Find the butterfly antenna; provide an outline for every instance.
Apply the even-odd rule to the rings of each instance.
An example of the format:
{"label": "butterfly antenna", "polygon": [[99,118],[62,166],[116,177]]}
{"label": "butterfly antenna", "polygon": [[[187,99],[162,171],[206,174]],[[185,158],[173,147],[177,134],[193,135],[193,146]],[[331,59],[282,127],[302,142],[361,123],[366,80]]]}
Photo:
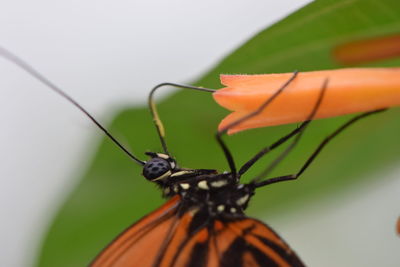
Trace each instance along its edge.
{"label": "butterfly antenna", "polygon": [[165,154],[170,155],[168,151],[168,150],[165,139],[165,130],[162,122],[160,118],[153,98],[154,98],[154,94],[156,90],[162,87],[169,86],[177,87],[177,88],[194,90],[208,92],[214,93],[217,90],[207,88],[192,86],[180,84],[172,83],[161,83],[153,88],[150,93],[148,99],[148,103],[152,118],[158,134],[159,136],[162,147]]}
{"label": "butterfly antenna", "polygon": [[122,150],[132,159],[136,162],[141,165],[145,165],[145,162],[141,160],[136,157],[121,144],[117,139],[112,136],[110,132],[97,121],[90,113],[71,97],[37,71],[27,63],[9,51],[2,47],[0,47],[0,55],[18,66],[37,79],[46,85],[52,90],[64,98],[71,103],[81,111],[99,128],[104,132],[107,137],[108,137]]}

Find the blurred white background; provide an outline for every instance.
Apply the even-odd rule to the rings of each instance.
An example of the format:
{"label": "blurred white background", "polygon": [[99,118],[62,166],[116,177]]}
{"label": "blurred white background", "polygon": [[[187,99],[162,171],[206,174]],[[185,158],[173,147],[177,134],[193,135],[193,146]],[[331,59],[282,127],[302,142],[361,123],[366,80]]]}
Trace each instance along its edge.
{"label": "blurred white background", "polygon": [[[144,103],[149,89],[160,82],[183,82],[193,80],[224,56],[266,26],[284,17],[309,1],[290,0],[272,1],[215,1],[210,0],[196,1],[171,0],[167,1],[53,1],[47,0],[27,1],[15,0],[2,4],[0,11],[0,45],[9,49],[24,59],[75,98],[104,124],[113,116],[113,108],[122,104]],[[100,139],[101,134],[84,115],[77,111],[73,106],[12,64],[0,58],[0,175],[1,179],[0,202],[1,219],[0,266],[31,266],[41,237],[63,194],[73,187],[80,176],[79,169],[85,165],[93,151],[86,151]],[[269,222],[282,234],[310,266],[400,266],[400,242],[394,233],[394,224],[399,211],[393,203],[400,203],[400,181],[380,185],[378,178],[376,183],[357,191],[357,196],[350,192],[335,202],[317,203],[310,207],[309,213],[285,214]],[[396,175],[396,170],[387,170],[382,176]],[[380,213],[371,213],[371,206],[381,207]],[[366,234],[354,236],[354,229]],[[345,220],[350,216],[361,220],[357,221]],[[378,243],[382,251],[376,251]]]}

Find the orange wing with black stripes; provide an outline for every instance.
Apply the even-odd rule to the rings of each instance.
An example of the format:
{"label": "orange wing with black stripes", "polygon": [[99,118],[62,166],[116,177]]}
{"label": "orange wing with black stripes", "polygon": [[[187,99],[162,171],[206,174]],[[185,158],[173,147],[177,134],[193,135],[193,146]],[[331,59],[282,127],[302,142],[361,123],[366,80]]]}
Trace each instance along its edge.
{"label": "orange wing with black stripes", "polygon": [[154,266],[197,267],[258,267],[270,266],[283,267],[299,267],[304,265],[298,257],[280,237],[270,228],[260,221],[245,217],[245,218],[229,221],[224,221],[216,220],[211,223],[207,227],[203,227],[191,235],[186,237],[178,247],[174,245],[166,251],[165,256],[160,262],[162,264]]}
{"label": "orange wing with black stripes", "polygon": [[93,262],[90,266],[97,267],[124,267],[131,266],[154,267],[226,267],[275,266],[284,267],[304,266],[296,255],[280,237],[271,229],[259,221],[245,217],[233,220],[218,220],[206,219],[205,223],[194,229],[190,229],[196,219],[195,212],[189,210],[180,216],[179,211],[180,197],[176,196],[170,200],[160,208],[142,219],[124,232],[111,243]]}
{"label": "orange wing with black stripes", "polygon": [[158,209],[140,220],[121,234],[103,250],[91,264],[90,266],[96,267],[117,266],[153,266],[153,262],[156,257],[164,238],[168,235],[173,225],[177,223],[177,209],[181,198],[177,196],[171,199]]}

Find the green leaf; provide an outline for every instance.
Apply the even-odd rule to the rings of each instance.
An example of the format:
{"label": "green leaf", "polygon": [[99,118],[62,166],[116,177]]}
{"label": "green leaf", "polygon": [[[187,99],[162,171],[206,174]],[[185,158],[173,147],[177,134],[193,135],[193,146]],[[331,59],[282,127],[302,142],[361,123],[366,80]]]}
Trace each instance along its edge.
{"label": "green leaf", "polygon": [[[227,57],[195,84],[211,88],[220,88],[219,73],[250,73],[248,74],[316,70],[342,67],[333,61],[331,51],[336,45],[358,39],[397,33],[400,28],[400,10],[397,0],[325,0],[312,3],[258,34]],[[141,169],[130,161],[114,144],[104,138],[93,161],[81,181],[59,211],[45,237],[38,261],[38,266],[85,266],[117,235],[128,226],[163,203],[158,190],[140,175]],[[400,136],[399,109],[393,109],[386,112],[364,120],[347,130],[333,141],[298,182],[277,184],[259,191],[253,200],[248,214],[253,215],[261,211],[267,211],[272,214],[282,210],[289,212],[291,208],[299,209],[310,201],[336,195],[338,191],[353,188],[356,183],[368,183],[365,173],[377,172],[381,168],[399,161],[399,146],[395,144]],[[209,94],[203,93],[179,91],[161,103],[159,109],[166,128],[168,147],[181,166],[193,168],[214,168],[222,171],[228,168],[226,162],[214,139],[217,124],[228,112],[216,105]],[[124,109],[114,120],[110,128],[111,132],[118,132],[129,138],[127,142],[136,151],[161,150],[147,107]],[[295,125],[284,126],[253,130],[224,138],[232,149],[237,165],[242,164],[264,146],[291,130]],[[323,138],[346,120],[349,116],[313,122],[298,148],[273,174],[280,175],[294,173]],[[259,172],[278,153],[274,153],[258,164],[244,179],[248,179]],[[400,66],[399,58],[367,65],[372,66]]]}

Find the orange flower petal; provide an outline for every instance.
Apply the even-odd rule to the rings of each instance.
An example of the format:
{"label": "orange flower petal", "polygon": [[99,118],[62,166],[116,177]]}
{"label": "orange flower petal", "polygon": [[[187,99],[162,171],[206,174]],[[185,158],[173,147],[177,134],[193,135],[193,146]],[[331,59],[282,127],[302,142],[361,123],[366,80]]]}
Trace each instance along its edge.
{"label": "orange flower petal", "polygon": [[[314,119],[331,117],[358,112],[369,111],[392,106],[400,105],[400,68],[353,68],[345,69],[305,72],[301,72],[277,98],[260,114],[248,120],[229,130],[229,134],[252,128],[300,122],[306,119],[315,105],[325,79],[329,79],[328,85],[324,99]],[[219,126],[220,130],[234,121],[255,110],[285,83],[293,74],[288,72],[283,74],[243,75],[221,75],[221,83],[228,86],[215,92],[213,96],[218,104],[234,112],[223,119]]]}
{"label": "orange flower petal", "polygon": [[400,34],[395,35],[387,36],[373,38],[364,40],[360,40],[352,42],[347,43],[339,46],[334,49],[333,54],[334,58],[339,62],[343,64],[357,64],[386,59],[396,57],[400,57]]}

